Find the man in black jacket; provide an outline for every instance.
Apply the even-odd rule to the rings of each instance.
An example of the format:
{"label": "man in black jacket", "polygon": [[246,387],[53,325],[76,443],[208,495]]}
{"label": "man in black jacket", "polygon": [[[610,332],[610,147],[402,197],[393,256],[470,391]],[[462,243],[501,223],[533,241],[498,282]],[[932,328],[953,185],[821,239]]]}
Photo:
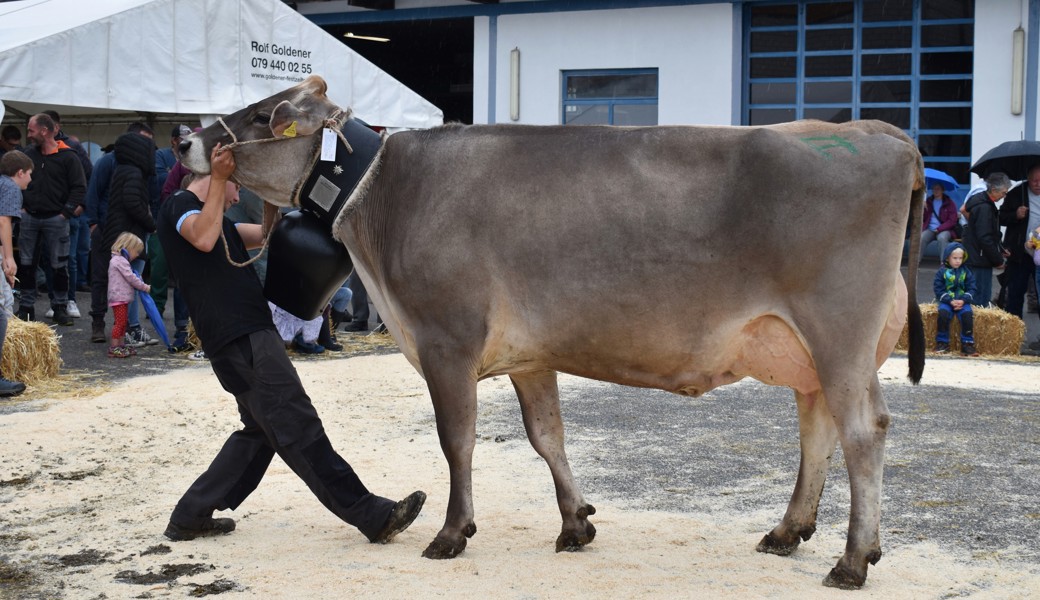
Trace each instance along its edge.
{"label": "man in black jacket", "polygon": [[1007,274],[1007,296],[1005,308],[1007,312],[1022,318],[1025,295],[1035,272],[1032,254],[1026,251],[1025,246],[1029,232],[1040,223],[1040,214],[1037,215],[1036,206],[1031,207],[1031,200],[1040,197],[1040,164],[1030,169],[1025,182],[1009,192],[1000,209],[999,214],[1000,225],[1005,227],[1003,246],[1009,251]]}
{"label": "man in black jacket", "polygon": [[972,195],[965,203],[964,208],[968,215],[968,224],[965,230],[962,241],[968,252],[967,264],[971,268],[976,280],[977,290],[972,303],[981,306],[987,306],[991,303],[993,272],[994,267],[1005,267],[1008,253],[1000,244],[1000,224],[995,204],[1006,196],[1011,183],[1006,174],[997,172],[989,175],[986,179],[987,190]]}
{"label": "man in black jacket", "polygon": [[35,320],[34,306],[37,292],[35,276],[41,254],[46,256],[54,272],[54,299],[52,303],[53,319],[56,324],[70,326],[74,323],[67,313],[69,278],[67,265],[69,252],[69,221],[84,203],[86,188],[86,178],[76,152],[62,142],[55,139],[57,128],[53,120],[46,114],[37,114],[30,119],[27,129],[27,139],[33,146],[25,152],[34,162],[33,179],[23,194],[23,206],[19,237],[19,265],[18,274],[20,293],[18,316],[24,320]]}

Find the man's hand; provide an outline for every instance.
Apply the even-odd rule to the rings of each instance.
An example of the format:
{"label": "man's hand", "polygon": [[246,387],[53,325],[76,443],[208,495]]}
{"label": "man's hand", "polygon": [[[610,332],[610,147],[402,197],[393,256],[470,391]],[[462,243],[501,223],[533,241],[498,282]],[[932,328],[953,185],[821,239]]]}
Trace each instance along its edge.
{"label": "man's hand", "polygon": [[235,171],[236,165],[232,150],[225,149],[219,142],[212,149],[210,158],[212,179],[215,184],[223,185]]}
{"label": "man's hand", "polygon": [[1019,221],[1028,217],[1029,207],[1027,206],[1019,206],[1016,211],[1016,217]]}
{"label": "man's hand", "polygon": [[17,265],[12,257],[3,257],[2,266],[3,273],[8,282],[13,288],[15,283],[15,278],[17,271]]}

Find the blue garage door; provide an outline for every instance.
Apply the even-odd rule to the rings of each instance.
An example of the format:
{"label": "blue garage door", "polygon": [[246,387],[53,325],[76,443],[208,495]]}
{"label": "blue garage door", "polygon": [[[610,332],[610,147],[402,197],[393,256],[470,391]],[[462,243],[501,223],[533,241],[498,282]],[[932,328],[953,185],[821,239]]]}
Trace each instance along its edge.
{"label": "blue garage door", "polygon": [[927,166],[943,170],[962,182],[969,181],[971,139],[974,0],[862,0],[843,2],[804,0],[796,2],[747,3],[744,14],[743,124],[758,125],[808,118],[839,122],[855,119],[880,119],[902,128],[917,141]]}

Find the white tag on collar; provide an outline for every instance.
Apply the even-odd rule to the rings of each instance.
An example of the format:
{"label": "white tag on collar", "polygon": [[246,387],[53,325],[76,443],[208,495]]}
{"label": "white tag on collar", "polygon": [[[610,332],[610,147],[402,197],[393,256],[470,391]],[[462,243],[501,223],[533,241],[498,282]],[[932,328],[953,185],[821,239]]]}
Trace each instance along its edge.
{"label": "white tag on collar", "polygon": [[322,134],[322,141],[320,157],[321,161],[335,161],[336,155],[336,149],[337,135],[331,128],[324,128]]}

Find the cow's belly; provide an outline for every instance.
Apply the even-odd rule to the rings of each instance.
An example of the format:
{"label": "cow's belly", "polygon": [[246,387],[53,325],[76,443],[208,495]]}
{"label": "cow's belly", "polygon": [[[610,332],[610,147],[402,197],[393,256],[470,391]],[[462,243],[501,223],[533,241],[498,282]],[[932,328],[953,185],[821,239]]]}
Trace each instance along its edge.
{"label": "cow's belly", "polygon": [[594,343],[567,348],[532,339],[519,339],[511,335],[502,336],[503,343],[486,349],[483,377],[527,370],[549,369],[620,384],[661,389],[684,395],[697,396],[718,387],[749,377],[771,385],[787,386],[807,394],[819,389],[819,381],[810,355],[800,338],[784,320],[771,314],[751,320],[743,326],[697,336],[692,340],[688,337],[669,337],[661,332],[647,332],[646,343],[636,345],[600,338]]}

